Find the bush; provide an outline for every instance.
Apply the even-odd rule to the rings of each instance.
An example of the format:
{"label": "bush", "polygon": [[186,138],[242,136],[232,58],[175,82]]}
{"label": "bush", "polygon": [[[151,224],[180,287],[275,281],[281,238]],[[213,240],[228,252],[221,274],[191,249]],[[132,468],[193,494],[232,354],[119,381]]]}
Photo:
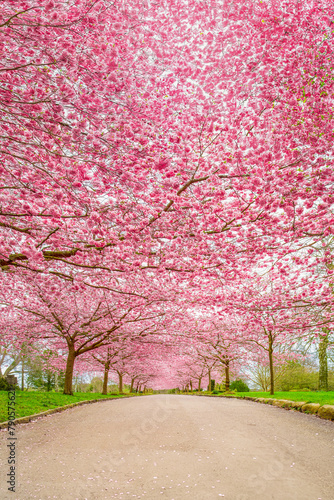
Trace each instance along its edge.
{"label": "bush", "polygon": [[314,368],[300,362],[294,361],[290,361],[283,365],[284,370],[275,383],[276,389],[278,391],[287,391],[294,390],[302,391],[309,392],[306,390],[316,390],[318,387],[318,372]]}
{"label": "bush", "polygon": [[7,381],[4,377],[0,377],[0,390],[3,391],[8,391],[9,389],[9,385]]}
{"label": "bush", "polygon": [[230,384],[230,391],[236,390],[234,391],[238,392],[249,392],[250,389],[249,388],[245,382],[240,379],[238,379],[236,380]]}
{"label": "bush", "polygon": [[[11,387],[8,383],[5,377],[0,376],[0,391],[9,391]],[[19,388],[17,384],[15,387],[15,390],[19,390]]]}

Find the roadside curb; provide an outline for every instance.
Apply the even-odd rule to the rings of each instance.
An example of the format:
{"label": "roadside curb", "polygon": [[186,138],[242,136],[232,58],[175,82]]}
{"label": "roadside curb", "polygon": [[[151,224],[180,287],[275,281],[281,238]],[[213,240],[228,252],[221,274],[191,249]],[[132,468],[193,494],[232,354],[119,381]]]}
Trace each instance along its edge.
{"label": "roadside curb", "polygon": [[[71,408],[78,406],[100,402],[111,401],[123,399],[127,398],[138,397],[137,395],[128,395],[124,396],[111,398],[97,399],[81,401],[73,403],[60,407],[50,409],[40,413],[19,418],[14,420],[11,424],[16,425],[30,422],[38,418],[44,417],[55,413],[59,413]],[[9,422],[8,421],[0,423],[0,429],[7,429]]]}
{"label": "roadside curb", "polygon": [[203,397],[208,397],[229,398],[252,401],[258,403],[266,404],[274,406],[280,408],[289,410],[293,410],[308,414],[311,414],[323,419],[334,421],[334,405],[321,405],[318,403],[307,403],[304,401],[295,401],[285,400],[270,398],[259,398],[248,396],[242,396],[228,395],[198,394],[191,394],[193,395]]}

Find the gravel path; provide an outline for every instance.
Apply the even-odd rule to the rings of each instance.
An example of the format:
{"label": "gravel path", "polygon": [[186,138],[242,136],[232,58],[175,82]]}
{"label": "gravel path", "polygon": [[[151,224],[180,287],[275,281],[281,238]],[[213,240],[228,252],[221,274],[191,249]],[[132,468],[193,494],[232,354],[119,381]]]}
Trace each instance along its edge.
{"label": "gravel path", "polygon": [[126,499],[207,500],[223,498],[229,500],[334,500],[334,423],[311,416],[242,400],[167,395],[154,396],[105,402],[79,407],[20,426],[16,428],[17,484],[15,493],[7,491],[6,476],[8,470],[6,445],[8,436],[7,430],[1,431],[1,473],[0,498],[13,500],[42,499],[80,500]]}

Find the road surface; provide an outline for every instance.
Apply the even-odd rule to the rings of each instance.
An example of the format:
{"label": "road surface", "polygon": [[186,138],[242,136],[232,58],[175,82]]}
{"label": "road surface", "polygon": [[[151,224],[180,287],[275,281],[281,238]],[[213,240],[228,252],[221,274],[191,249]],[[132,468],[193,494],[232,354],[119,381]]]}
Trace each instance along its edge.
{"label": "road surface", "polygon": [[8,492],[6,482],[8,447],[8,431],[1,431],[1,475],[0,498],[15,500],[40,499],[82,500],[124,499],[207,500],[216,499],[235,500],[334,500],[334,423],[316,417],[248,401],[190,396],[157,395],[153,396],[110,401],[82,406],[16,427],[16,450],[18,461],[16,471],[16,493]]}

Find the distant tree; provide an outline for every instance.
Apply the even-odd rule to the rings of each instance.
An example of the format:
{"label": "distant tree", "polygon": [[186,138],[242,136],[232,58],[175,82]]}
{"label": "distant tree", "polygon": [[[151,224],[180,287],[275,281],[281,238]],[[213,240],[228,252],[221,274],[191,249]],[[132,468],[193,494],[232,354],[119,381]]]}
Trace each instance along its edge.
{"label": "distant tree", "polygon": [[329,389],[329,380],[328,361],[331,361],[331,353],[329,348],[333,346],[334,344],[333,336],[331,336],[331,332],[329,328],[324,327],[319,337],[318,353],[319,365],[319,371],[318,386],[319,390],[328,391]]}
{"label": "distant tree", "polygon": [[102,378],[100,377],[94,377],[91,381],[91,382],[88,388],[88,392],[99,393],[97,392],[102,392],[103,382]]}
{"label": "distant tree", "polygon": [[37,389],[49,392],[53,390],[58,391],[63,390],[64,386],[64,372],[53,368],[48,367],[46,358],[50,358],[52,353],[48,354],[44,352],[44,356],[39,356],[26,360],[27,382],[27,386],[31,388]]}
{"label": "distant tree", "polygon": [[302,363],[297,361],[291,361],[287,363],[281,368],[281,372],[277,379],[276,384],[277,388],[282,391],[309,389],[313,390],[317,389],[317,379],[318,377],[316,368],[306,362]]}

